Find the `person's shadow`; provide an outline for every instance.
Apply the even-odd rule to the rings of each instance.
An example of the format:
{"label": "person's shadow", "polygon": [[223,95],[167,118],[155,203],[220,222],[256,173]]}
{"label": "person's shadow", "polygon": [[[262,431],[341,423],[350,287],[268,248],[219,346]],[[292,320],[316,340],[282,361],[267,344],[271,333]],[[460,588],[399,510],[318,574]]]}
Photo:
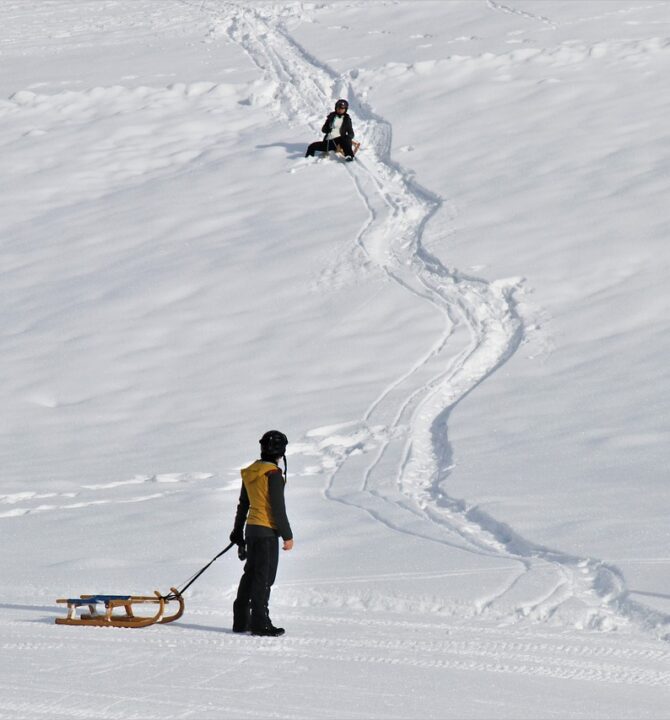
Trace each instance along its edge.
{"label": "person's shadow", "polygon": [[297,144],[299,143],[272,143],[274,144],[256,145],[257,149],[262,149],[274,147],[281,147],[285,149],[288,158],[293,159],[304,157],[307,146],[305,143]]}
{"label": "person's shadow", "polygon": [[655,597],[663,599],[670,599],[670,594],[659,593],[655,592],[643,591],[633,590],[629,590],[629,594],[634,594],[646,596],[651,597]]}
{"label": "person's shadow", "polygon": [[182,629],[191,630],[206,631],[234,635],[238,635],[241,633],[234,633],[231,628],[216,626],[209,626],[198,624],[176,622],[170,627],[173,629]]}

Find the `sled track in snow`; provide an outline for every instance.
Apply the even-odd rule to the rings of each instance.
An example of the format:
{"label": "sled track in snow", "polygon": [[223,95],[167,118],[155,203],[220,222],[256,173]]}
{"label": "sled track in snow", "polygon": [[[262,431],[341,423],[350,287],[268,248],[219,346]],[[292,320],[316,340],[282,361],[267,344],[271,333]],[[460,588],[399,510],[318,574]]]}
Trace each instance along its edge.
{"label": "sled track in snow", "polygon": [[[441,199],[419,185],[391,157],[392,127],[356,96],[355,81],[338,75],[296,43],[286,29],[285,21],[300,19],[305,12],[301,6],[257,6],[226,2],[210,13],[216,33],[224,33],[242,48],[261,72],[264,80],[254,88],[251,99],[280,115],[287,122],[310,126],[318,135],[322,108],[330,106],[336,96],[348,97],[366,151],[346,169],[370,215],[343,263],[346,269],[362,264],[368,272],[382,274],[445,315],[445,329],[428,353],[377,397],[360,420],[336,428],[337,442],[318,444],[319,451],[326,456],[330,473],[325,493],[328,498],[363,509],[391,529],[479,554],[518,562],[519,572],[506,588],[478,603],[477,613],[563,623],[596,629],[611,629],[631,622],[664,637],[670,618],[631,600],[619,570],[592,558],[582,558],[539,546],[519,536],[509,527],[465,501],[451,498],[444,489],[451,459],[446,423],[453,408],[513,355],[524,338],[524,323],[517,311],[514,295],[522,283],[519,279],[490,282],[449,270],[421,244],[425,226],[442,205]],[[546,591],[537,592],[537,579]]]}

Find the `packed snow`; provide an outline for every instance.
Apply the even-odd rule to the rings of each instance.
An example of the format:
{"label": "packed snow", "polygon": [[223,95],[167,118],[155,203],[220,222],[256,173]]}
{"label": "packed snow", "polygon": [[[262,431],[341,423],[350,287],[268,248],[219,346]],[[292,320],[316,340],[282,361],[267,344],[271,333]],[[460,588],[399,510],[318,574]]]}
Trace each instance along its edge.
{"label": "packed snow", "polygon": [[[202,0],[3,0],[0,4],[0,234],[2,370],[0,664],[0,718],[667,718],[670,699],[670,564],[667,481],[670,327],[668,308],[670,3],[665,0],[536,0],[257,2]],[[241,482],[238,470],[256,458],[260,434],[273,427],[289,435],[287,502],[296,548],[282,555],[270,606],[272,621],[287,630],[281,639],[232,634],[232,603],[242,566],[232,552],[222,557],[186,592],[186,613],[176,623],[131,629],[55,625],[66,611],[54,601],[84,593],[147,594],[180,586],[228,543]],[[347,98],[360,150],[354,163],[302,156],[338,97]]]}

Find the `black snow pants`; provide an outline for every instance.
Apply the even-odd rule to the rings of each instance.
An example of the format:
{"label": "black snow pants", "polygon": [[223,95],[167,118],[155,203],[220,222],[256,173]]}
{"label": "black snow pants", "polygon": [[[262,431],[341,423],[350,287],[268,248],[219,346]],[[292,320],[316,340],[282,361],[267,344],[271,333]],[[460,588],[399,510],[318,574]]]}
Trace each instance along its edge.
{"label": "black snow pants", "polygon": [[259,630],[267,627],[271,624],[268,607],[271,588],[275,580],[277,571],[279,542],[277,535],[267,536],[257,536],[247,532],[246,541],[247,559],[244,567],[244,571],[239,583],[237,596],[233,608],[234,612],[233,629],[237,632],[242,632],[246,630]]}
{"label": "black snow pants", "polygon": [[315,152],[319,151],[324,152],[327,150],[336,150],[338,146],[341,147],[346,157],[353,157],[352,141],[349,138],[340,136],[332,140],[326,141],[318,141],[310,144],[306,152],[305,157],[309,157],[314,156]]}

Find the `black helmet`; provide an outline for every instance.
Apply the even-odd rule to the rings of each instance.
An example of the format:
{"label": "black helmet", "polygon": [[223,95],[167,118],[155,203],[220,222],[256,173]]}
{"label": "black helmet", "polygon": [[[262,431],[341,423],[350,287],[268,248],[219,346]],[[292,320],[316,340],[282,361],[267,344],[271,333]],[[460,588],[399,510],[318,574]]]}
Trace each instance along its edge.
{"label": "black helmet", "polygon": [[280,457],[284,456],[288,442],[286,435],[279,431],[275,430],[271,430],[264,433],[260,440],[261,450],[262,453],[272,457]]}
{"label": "black helmet", "polygon": [[345,111],[347,111],[349,106],[348,100],[344,99],[338,99],[335,105],[336,110],[341,107],[345,109]]}

